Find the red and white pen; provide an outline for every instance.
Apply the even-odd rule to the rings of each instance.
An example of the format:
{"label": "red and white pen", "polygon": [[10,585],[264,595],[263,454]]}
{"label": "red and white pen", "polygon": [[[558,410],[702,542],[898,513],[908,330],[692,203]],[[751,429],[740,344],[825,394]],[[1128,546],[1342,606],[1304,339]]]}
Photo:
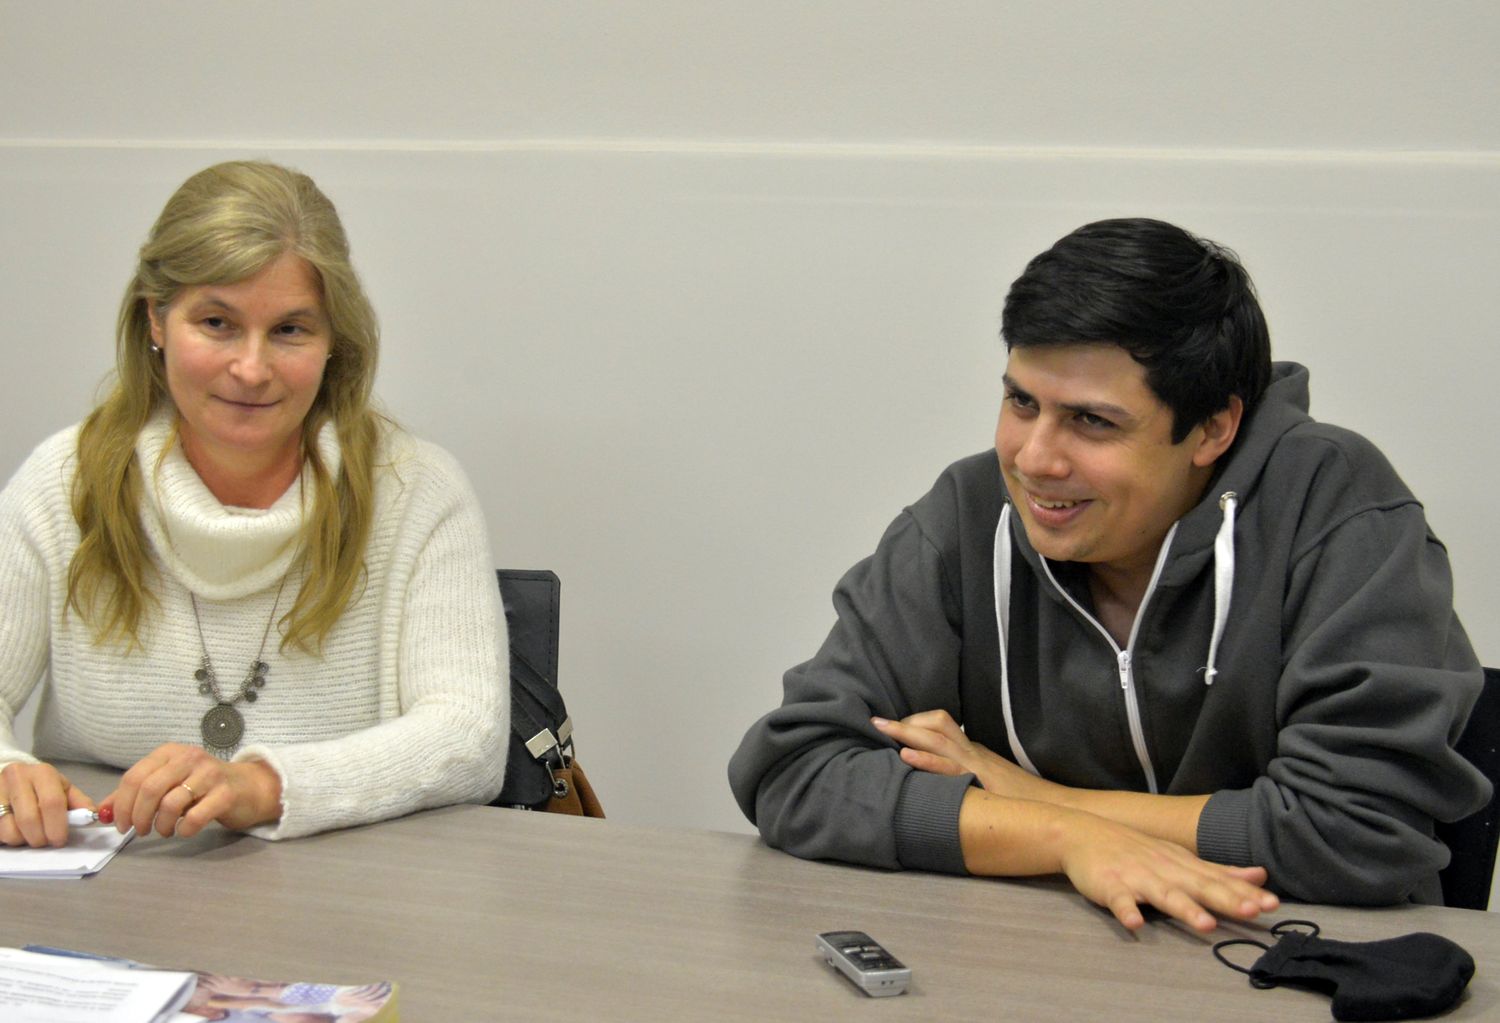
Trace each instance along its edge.
{"label": "red and white pen", "polygon": [[110,824],[114,822],[113,808],[107,807],[100,811],[81,808],[70,810],[67,815],[67,821],[70,827],[86,826],[97,823]]}

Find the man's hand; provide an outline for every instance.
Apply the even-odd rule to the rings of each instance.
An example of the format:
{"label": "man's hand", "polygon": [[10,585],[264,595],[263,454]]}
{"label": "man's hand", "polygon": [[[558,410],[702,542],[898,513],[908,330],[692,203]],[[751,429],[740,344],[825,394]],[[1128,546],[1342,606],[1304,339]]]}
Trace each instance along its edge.
{"label": "man's hand", "polygon": [[1196,855],[1197,823],[1208,795],[1156,795],[1140,792],[1076,788],[1040,778],[970,739],[945,710],[924,711],[896,722],[873,717],[875,728],[902,745],[901,759],[918,770],[951,775],[973,773],[985,791],[1011,798],[1042,802],[1099,816],[1157,838],[1168,840]]}
{"label": "man's hand", "polygon": [[1246,921],[1280,906],[1277,896],[1261,888],[1268,876],[1261,867],[1232,867],[1203,861],[1178,845],[1096,817],[1097,824],[1076,822],[1062,859],[1063,870],[1080,893],[1111,911],[1125,928],[1135,930],[1145,924],[1139,906],[1148,904],[1203,933],[1217,928],[1219,916]]}
{"label": "man's hand", "polygon": [[902,760],[913,767],[927,772],[952,775],[973,773],[986,791],[1008,797],[1062,804],[1066,801],[1066,787],[1038,777],[969,738],[946,710],[920,712],[896,722],[876,717],[871,721],[879,731],[903,746],[900,752]]}
{"label": "man's hand", "polygon": [[1233,867],[1205,862],[1180,846],[1095,815],[1054,805],[1000,797],[978,789],[968,790],[960,814],[960,835],[966,867],[974,874],[1010,877],[1063,872],[1080,893],[1112,913],[1126,929],[1137,930],[1146,922],[1139,907],[1149,905],[1203,933],[1215,929],[1219,917],[1247,920],[1279,907],[1278,896],[1262,888],[1267,874],[1261,867]]}

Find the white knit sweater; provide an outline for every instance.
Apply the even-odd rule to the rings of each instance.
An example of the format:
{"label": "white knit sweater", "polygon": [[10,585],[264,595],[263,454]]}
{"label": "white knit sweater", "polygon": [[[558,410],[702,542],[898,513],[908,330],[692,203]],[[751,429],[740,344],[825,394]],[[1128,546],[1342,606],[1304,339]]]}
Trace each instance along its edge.
{"label": "white knit sweater", "polygon": [[[364,584],[317,656],[279,648],[276,628],[266,645],[267,683],[254,703],[240,702],[246,732],[234,760],[263,759],[279,773],[283,787],[281,820],[251,832],[264,838],[286,838],[388,818],[428,807],[492,799],[501,787],[509,736],[508,658],[504,622],[479,503],[461,469],[445,451],[394,430],[384,444],[376,488],[377,511],[365,556]],[[213,705],[193,677],[203,657],[189,593],[196,593],[204,640],[226,698],[237,692],[261,641],[281,579],[287,574],[302,513],[300,480],[269,510],[225,508],[206,488],[175,444],[161,459],[171,420],[161,416],[144,430],[136,452],[145,482],[142,515],[157,572],[152,586],[160,607],[148,610],[137,650],[94,644],[89,626],[66,608],[67,570],[80,537],[68,504],[76,456],[77,426],[41,443],[0,495],[0,762],[78,760],[127,768],[164,742],[201,743],[201,717]],[[15,746],[13,716],[39,682],[43,687],[36,725],[35,757]],[[295,571],[287,580],[277,617],[289,610],[301,580]],[[328,428],[319,449],[336,466],[338,446]]]}

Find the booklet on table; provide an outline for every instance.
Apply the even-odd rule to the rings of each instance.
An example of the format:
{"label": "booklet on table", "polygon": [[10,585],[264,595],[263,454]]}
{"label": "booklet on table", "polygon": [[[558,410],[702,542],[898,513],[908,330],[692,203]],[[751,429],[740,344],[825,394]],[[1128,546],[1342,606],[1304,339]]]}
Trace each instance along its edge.
{"label": "booklet on table", "polygon": [[0,948],[0,1017],[10,1023],[164,1023],[174,1020],[196,990],[197,974],[188,972],[127,969],[112,961],[31,952],[12,948]]}
{"label": "booklet on table", "polygon": [[206,972],[165,971],[127,960],[43,946],[27,946],[24,950],[0,948],[0,1018],[7,1023],[201,1023],[205,1020],[280,1019],[306,1014],[333,1023],[399,1023],[396,984],[387,982],[348,986],[322,983],[262,981]]}

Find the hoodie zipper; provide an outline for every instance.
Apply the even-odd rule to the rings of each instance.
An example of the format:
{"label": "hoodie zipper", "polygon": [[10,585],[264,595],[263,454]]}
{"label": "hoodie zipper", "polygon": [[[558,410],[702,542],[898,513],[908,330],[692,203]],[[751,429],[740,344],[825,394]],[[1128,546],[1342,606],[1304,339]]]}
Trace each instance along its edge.
{"label": "hoodie zipper", "polygon": [[[1129,729],[1136,754],[1144,773],[1149,792],[1156,795],[1158,791],[1153,765],[1147,750],[1140,718],[1138,697],[1135,689],[1129,648],[1123,651],[1117,650],[1117,661],[1121,682],[1121,687],[1124,692]],[[1133,645],[1134,631],[1133,625],[1131,640]],[[1142,610],[1146,604],[1143,599]]]}
{"label": "hoodie zipper", "polygon": [[1139,627],[1155,590],[1177,527],[1175,522],[1163,540],[1148,586],[1135,615],[1126,648],[1122,650],[1101,623],[1080,604],[1054,577],[1046,558],[1039,559],[1049,582],[1101,635],[1114,653],[1121,687],[1123,692],[1128,724],[1134,751],[1151,794],[1158,794],[1155,772],[1145,741],[1132,665],[1131,651],[1134,647]]}

